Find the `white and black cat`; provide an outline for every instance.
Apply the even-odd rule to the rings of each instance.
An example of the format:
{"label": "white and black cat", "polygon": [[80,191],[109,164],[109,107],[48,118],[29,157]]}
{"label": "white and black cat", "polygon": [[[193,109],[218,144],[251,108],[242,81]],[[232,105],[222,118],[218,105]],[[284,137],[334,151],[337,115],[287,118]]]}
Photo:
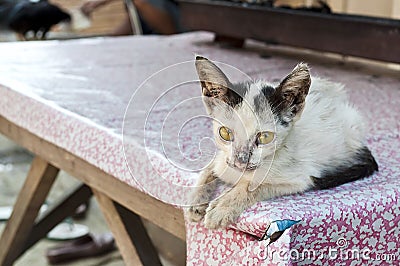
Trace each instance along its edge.
{"label": "white and black cat", "polygon": [[[301,192],[315,188],[324,189],[333,187],[368,176],[379,168],[369,149],[365,145],[365,127],[362,116],[349,102],[342,85],[317,78],[311,78],[308,66],[302,62],[275,87],[269,83],[262,81],[233,84],[215,64],[203,57],[197,55],[195,64],[200,79],[204,103],[208,113],[214,119],[213,128],[216,144],[219,150],[214,160],[201,174],[198,181],[198,188],[193,198],[193,205],[188,212],[189,219],[197,222],[204,217],[206,227],[211,228],[225,227],[236,220],[245,209],[257,202],[279,196]],[[215,178],[233,186],[228,192],[208,203],[215,188]]]}

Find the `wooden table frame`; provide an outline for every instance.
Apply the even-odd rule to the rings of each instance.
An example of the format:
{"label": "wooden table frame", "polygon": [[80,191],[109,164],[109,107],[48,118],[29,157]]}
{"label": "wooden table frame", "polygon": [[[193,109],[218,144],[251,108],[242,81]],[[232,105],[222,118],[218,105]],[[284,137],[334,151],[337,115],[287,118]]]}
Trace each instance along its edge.
{"label": "wooden table frame", "polygon": [[[5,266],[10,265],[29,248],[46,235],[49,231],[66,217],[73,213],[77,206],[88,199],[93,194],[98,202],[107,223],[114,236],[124,261],[128,265],[161,265],[160,261],[140,218],[144,218],[179,238],[185,241],[185,230],[183,212],[171,205],[162,202],[130,186],[86,161],[16,125],[0,115],[0,133],[32,152],[35,156],[25,182],[19,194],[12,214],[0,238],[0,265]],[[40,207],[44,202],[57,176],[60,169],[79,179],[83,184],[74,189],[41,217],[37,218]]]}

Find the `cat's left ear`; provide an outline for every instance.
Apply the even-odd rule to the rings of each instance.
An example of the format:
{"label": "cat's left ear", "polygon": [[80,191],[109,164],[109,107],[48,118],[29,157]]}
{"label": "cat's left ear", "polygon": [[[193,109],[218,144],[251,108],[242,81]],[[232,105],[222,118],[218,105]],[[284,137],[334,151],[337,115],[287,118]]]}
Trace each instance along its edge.
{"label": "cat's left ear", "polygon": [[203,96],[209,97],[223,101],[227,102],[227,97],[229,93],[229,88],[232,86],[229,80],[220,68],[219,68],[212,62],[206,58],[201,56],[196,56],[195,66],[201,83],[202,91]]}
{"label": "cat's left ear", "polygon": [[289,75],[285,77],[276,89],[273,98],[274,98],[273,105],[276,111],[281,113],[285,118],[286,122],[290,122],[299,118],[304,108],[305,103],[305,99],[309,91],[311,83],[311,79],[308,65],[304,63],[299,63],[293,70]]}

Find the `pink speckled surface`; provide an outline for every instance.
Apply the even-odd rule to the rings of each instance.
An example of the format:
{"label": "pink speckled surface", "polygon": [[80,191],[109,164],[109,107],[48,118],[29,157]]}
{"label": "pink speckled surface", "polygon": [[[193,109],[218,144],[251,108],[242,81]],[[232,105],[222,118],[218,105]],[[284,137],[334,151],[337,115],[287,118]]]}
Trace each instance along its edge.
{"label": "pink speckled surface", "polygon": [[[143,81],[158,70],[173,64],[193,59],[194,54],[201,54],[215,60],[233,65],[253,77],[277,81],[293,68],[298,60],[274,55],[268,58],[259,57],[260,45],[252,42],[246,50],[223,49],[209,44],[213,37],[207,33],[190,33],[169,37],[156,36],[81,40],[0,44],[0,114],[16,124],[49,141],[73,153],[130,185],[138,187],[138,183],[130,174],[124,159],[122,139],[122,122],[130,97]],[[400,144],[400,75],[396,77],[368,73],[363,70],[336,64],[309,62],[312,68],[312,74],[325,77],[344,84],[354,104],[363,112],[370,126],[368,144],[380,165],[380,171],[372,177],[326,191],[310,192],[259,203],[245,212],[231,229],[211,231],[201,225],[187,222],[188,265],[272,265],[299,264],[312,263],[318,265],[336,264],[357,265],[371,264],[378,265],[399,265],[399,261],[395,262],[376,260],[377,254],[395,254],[399,260],[400,208],[399,204]],[[171,163],[160,148],[157,132],[162,128],[169,132],[163,140],[166,146],[176,146],[174,123],[163,124],[162,120],[181,97],[194,97],[201,92],[198,88],[172,94],[155,106],[146,128],[149,133],[145,148],[142,137],[141,113],[146,112],[146,104],[159,96],[165,84],[176,80],[177,76],[165,75],[163,82],[156,82],[143,91],[135,111],[128,112],[128,133],[134,140],[128,144],[128,162],[137,179],[156,188],[149,193],[170,203],[177,199],[185,196],[183,191],[176,191],[171,184],[187,185],[192,183],[197,174]],[[346,238],[347,245],[344,250],[370,250],[369,258],[350,259],[315,256],[307,260],[295,261],[284,256],[265,257],[266,242],[256,240],[253,236],[262,237],[270,222],[282,219],[302,220],[285,232],[279,240],[268,246],[269,253],[309,249],[320,251],[337,248],[336,240]],[[186,125],[178,145],[189,158],[196,157],[198,152],[197,142],[204,136],[210,135],[208,121]],[[187,106],[183,105],[173,121],[192,113],[203,113],[203,107],[198,100]],[[160,174],[165,178],[160,186],[153,177]],[[183,70],[182,75],[193,75],[194,67]]]}

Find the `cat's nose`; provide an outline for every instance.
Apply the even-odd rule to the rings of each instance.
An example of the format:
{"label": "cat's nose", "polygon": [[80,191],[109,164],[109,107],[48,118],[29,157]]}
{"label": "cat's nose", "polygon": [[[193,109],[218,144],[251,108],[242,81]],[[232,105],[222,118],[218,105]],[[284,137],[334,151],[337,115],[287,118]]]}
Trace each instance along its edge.
{"label": "cat's nose", "polygon": [[250,154],[246,152],[239,152],[236,157],[236,159],[237,163],[242,164],[246,164],[247,166],[247,162],[248,164],[250,158]]}

